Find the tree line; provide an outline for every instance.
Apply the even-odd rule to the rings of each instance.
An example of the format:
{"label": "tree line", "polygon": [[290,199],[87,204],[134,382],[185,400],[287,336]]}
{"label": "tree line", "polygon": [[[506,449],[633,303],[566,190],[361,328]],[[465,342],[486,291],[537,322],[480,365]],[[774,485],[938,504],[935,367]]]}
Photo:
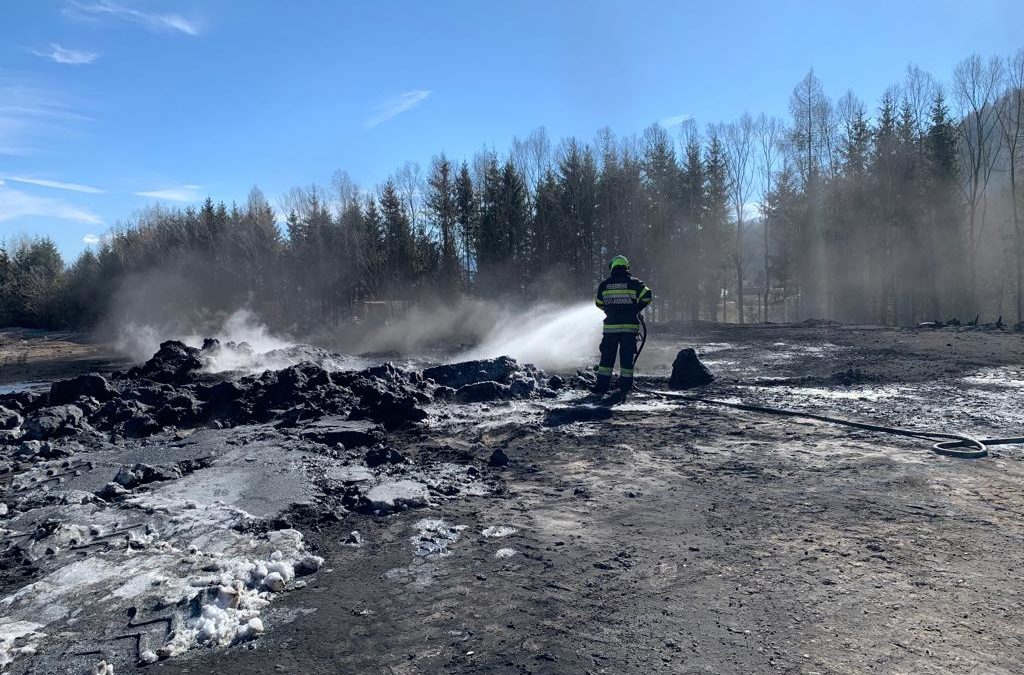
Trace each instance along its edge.
{"label": "tree line", "polygon": [[1024,47],[1008,58],[971,56],[958,63],[947,85],[914,66],[870,108],[852,92],[832,101],[812,70],[793,88],[788,119],[745,113],[734,121],[698,127],[692,120],[670,130],[655,124],[638,136],[618,137],[605,128],[590,143],[572,138],[553,143],[542,128],[513,141],[505,154],[486,149],[460,162],[438,154],[425,173],[411,161],[375,189],[363,191],[341,170],[327,187],[292,188],[275,208],[256,187],[243,204],[206,203],[183,209],[152,208],[112,231],[67,267],[50,239],[23,239],[0,247],[0,325],[90,328],[133,293],[165,312],[212,314],[247,306],[273,327],[304,331],[365,315],[368,303],[454,302],[468,294],[523,303],[572,302],[589,298],[611,255],[623,252],[657,294],[653,314],[657,320],[792,321],[813,317],[850,322],[901,325],[956,316],[1024,321],[1024,188]]}

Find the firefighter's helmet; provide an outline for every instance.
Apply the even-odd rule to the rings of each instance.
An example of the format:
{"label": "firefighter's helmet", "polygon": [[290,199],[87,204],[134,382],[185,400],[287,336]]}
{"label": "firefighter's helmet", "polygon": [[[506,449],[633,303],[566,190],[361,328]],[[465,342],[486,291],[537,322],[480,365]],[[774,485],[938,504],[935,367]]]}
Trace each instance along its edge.
{"label": "firefighter's helmet", "polygon": [[614,256],[609,263],[609,269],[613,271],[618,267],[629,269],[630,265],[628,260],[625,256],[619,255]]}

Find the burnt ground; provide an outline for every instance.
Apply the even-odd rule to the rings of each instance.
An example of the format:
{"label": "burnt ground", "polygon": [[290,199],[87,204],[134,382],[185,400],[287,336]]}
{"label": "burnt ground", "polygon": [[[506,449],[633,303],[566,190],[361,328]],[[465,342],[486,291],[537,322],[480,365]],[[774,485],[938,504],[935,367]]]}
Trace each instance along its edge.
{"label": "burnt ground", "polygon": [[[421,427],[391,434],[390,443],[409,458],[428,457],[481,466],[492,482],[489,495],[460,497],[389,516],[347,514],[336,523],[311,515],[291,523],[325,562],[304,588],[284,592],[263,614],[268,631],[254,641],[219,650],[199,648],[141,670],[165,673],[512,672],[1019,673],[1024,644],[1024,447],[1000,447],[982,460],[957,460],[933,454],[917,440],[871,434],[636,394],[605,418],[545,427],[551,409],[572,406],[579,392],[556,399],[468,404],[434,403]],[[888,422],[995,436],[1021,435],[1024,337],[1017,333],[945,329],[932,331],[800,326],[704,326],[657,333],[639,369],[662,378],[676,350],[693,345],[719,377],[707,394]],[[429,518],[464,527],[443,553],[416,555],[417,525]],[[487,467],[487,458],[500,447],[511,460],[506,467]],[[352,529],[360,531],[362,546],[345,544]]]}

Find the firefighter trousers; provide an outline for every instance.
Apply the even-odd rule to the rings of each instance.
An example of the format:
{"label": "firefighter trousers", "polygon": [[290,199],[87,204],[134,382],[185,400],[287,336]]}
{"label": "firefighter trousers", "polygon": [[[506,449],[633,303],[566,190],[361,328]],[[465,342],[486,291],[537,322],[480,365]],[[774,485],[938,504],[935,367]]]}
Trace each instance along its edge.
{"label": "firefighter trousers", "polygon": [[620,386],[625,389],[631,388],[633,380],[633,369],[636,350],[636,334],[631,333],[610,333],[604,335],[600,344],[600,360],[598,369],[597,382],[598,389],[607,389],[610,385],[617,355],[620,362]]}

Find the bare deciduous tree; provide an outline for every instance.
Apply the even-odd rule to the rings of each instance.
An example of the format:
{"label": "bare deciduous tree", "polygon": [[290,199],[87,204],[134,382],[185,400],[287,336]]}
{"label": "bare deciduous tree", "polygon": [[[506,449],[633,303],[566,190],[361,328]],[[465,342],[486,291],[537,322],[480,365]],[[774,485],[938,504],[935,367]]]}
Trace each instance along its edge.
{"label": "bare deciduous tree", "polygon": [[360,190],[358,185],[351,178],[347,171],[339,169],[333,175],[331,179],[331,186],[334,190],[335,206],[339,214],[345,207],[345,206],[358,199]]}
{"label": "bare deciduous tree", "polygon": [[921,133],[923,129],[939,87],[933,76],[916,65],[912,64],[907,66],[904,82],[902,86],[901,97],[910,107],[913,114],[915,129],[916,133]]}
{"label": "bare deciduous tree", "polygon": [[783,123],[776,116],[769,117],[762,113],[758,118],[756,125],[757,149],[757,172],[761,196],[760,211],[762,219],[764,250],[763,256],[764,266],[764,294],[762,306],[762,321],[768,321],[769,292],[770,288],[770,230],[771,224],[764,205],[764,197],[773,189],[773,182],[783,150],[785,130]]}
{"label": "bare deciduous tree", "polygon": [[728,178],[729,199],[735,216],[735,241],[731,252],[737,281],[737,303],[739,323],[744,323],[744,263],[743,248],[745,211],[751,198],[754,173],[754,144],[755,126],[753,118],[745,112],[738,120],[727,125],[725,129],[724,140],[727,158],[726,166]]}
{"label": "bare deciduous tree", "polygon": [[531,195],[544,173],[551,165],[552,146],[544,127],[538,127],[532,131],[525,140],[514,136],[510,152],[510,156],[517,170],[525,179]]}
{"label": "bare deciduous tree", "polygon": [[1002,61],[993,57],[986,64],[978,54],[973,54],[957,64],[954,70],[953,87],[961,118],[959,141],[959,150],[961,170],[961,188],[968,207],[968,296],[970,302],[976,303],[977,267],[977,252],[986,223],[987,189],[1000,152],[996,115],[993,106],[999,94],[1002,75]]}
{"label": "bare deciduous tree", "polygon": [[1007,166],[1012,219],[1014,228],[1014,249],[1013,254],[1015,273],[1017,322],[1024,321],[1024,271],[1022,271],[1022,257],[1024,257],[1024,224],[1022,218],[1018,181],[1019,164],[1024,164],[1024,48],[1020,48],[1014,55],[1007,58],[1006,67],[1006,92],[1002,95],[998,110],[998,118],[1003,143],[1008,153]]}

